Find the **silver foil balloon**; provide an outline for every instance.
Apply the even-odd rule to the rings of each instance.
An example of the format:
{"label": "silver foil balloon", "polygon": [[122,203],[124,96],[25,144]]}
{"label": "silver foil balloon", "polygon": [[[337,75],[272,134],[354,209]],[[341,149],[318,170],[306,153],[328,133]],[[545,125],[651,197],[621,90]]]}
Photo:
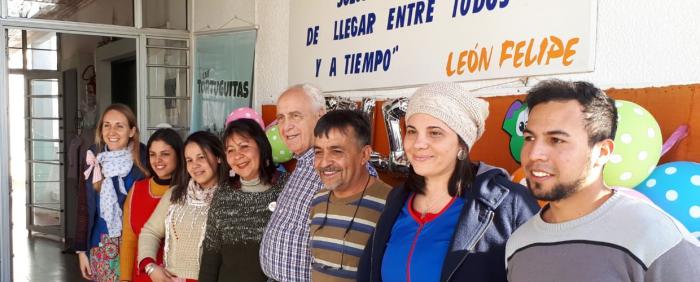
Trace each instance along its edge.
{"label": "silver foil balloon", "polygon": [[370,156],[370,158],[369,162],[379,171],[388,171],[390,168],[390,166],[388,158],[375,151],[373,151]]}
{"label": "silver foil balloon", "polygon": [[396,98],[398,99],[387,100],[383,105],[382,109],[389,139],[390,153],[388,160],[389,164],[389,170],[396,172],[407,172],[409,164],[403,146],[401,130],[400,119],[405,116],[408,104],[408,98]]}
{"label": "silver foil balloon", "polygon": [[[370,125],[371,140],[374,140],[375,128],[374,124],[376,103],[376,99],[371,97],[363,97],[362,99],[361,110],[363,114],[367,119]],[[388,158],[375,151],[373,151],[370,156],[370,162],[377,170],[384,171],[389,171],[389,163]]]}
{"label": "silver foil balloon", "polygon": [[376,101],[374,98],[368,97],[364,97],[363,99],[362,97],[361,111],[365,116],[370,125],[370,129],[371,135],[370,140],[374,140],[375,128],[374,123],[375,115]]}
{"label": "silver foil balloon", "polygon": [[326,107],[327,111],[330,111],[344,109],[355,110],[357,109],[357,105],[355,102],[348,98],[337,96],[327,96],[325,97]]}

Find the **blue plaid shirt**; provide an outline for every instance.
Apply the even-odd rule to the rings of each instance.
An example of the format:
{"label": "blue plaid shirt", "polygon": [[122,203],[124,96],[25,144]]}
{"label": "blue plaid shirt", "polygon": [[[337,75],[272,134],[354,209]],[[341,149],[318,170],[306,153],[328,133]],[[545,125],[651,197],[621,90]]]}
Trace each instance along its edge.
{"label": "blue plaid shirt", "polygon": [[[315,153],[311,148],[304,153],[296,157],[297,161],[296,167],[290,176],[283,190],[277,200],[276,207],[269,221],[262,239],[260,250],[260,261],[262,269],[267,276],[274,280],[286,282],[297,281],[311,281],[311,275],[310,268],[312,259],[309,247],[309,220],[311,204],[314,195],[324,186],[313,167]],[[371,176],[377,176],[376,170],[368,162],[368,169]]]}

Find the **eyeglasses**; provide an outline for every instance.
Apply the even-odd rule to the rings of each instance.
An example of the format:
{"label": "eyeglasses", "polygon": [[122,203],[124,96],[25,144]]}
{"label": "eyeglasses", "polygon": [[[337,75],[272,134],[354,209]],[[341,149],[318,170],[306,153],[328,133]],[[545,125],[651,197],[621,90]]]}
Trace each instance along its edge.
{"label": "eyeglasses", "polygon": [[[368,178],[360,197],[357,203],[351,219],[349,223],[345,229],[342,241],[340,263],[339,267],[335,267],[327,265],[318,261],[315,257],[313,258],[316,263],[320,267],[324,269],[341,270],[345,270],[343,267],[344,257],[345,251],[346,239],[354,223],[356,216],[365,194],[367,189],[368,184],[371,178],[368,174]],[[324,227],[327,221],[328,217],[328,212],[331,195],[330,191],[326,200],[326,206],[323,220],[319,226],[312,235],[312,239],[316,237],[316,233]]]}

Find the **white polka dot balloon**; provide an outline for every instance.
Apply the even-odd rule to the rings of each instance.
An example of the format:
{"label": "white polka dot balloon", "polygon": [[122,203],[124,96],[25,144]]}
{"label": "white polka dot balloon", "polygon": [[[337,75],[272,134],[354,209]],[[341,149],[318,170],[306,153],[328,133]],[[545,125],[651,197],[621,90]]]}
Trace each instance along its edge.
{"label": "white polka dot balloon", "polygon": [[658,166],[647,179],[637,186],[636,190],[644,194],[658,206],[684,224],[687,229],[697,237],[700,237],[700,164],[692,162],[673,162]]}
{"label": "white polka dot balloon", "polygon": [[655,119],[646,109],[632,102],[621,100],[617,100],[615,106],[617,107],[619,119],[615,141],[615,146],[613,154],[604,169],[604,178],[607,185],[611,186],[634,187],[646,179],[653,169],[657,164],[661,154],[662,146],[662,138],[659,125]]}
{"label": "white polka dot balloon", "polygon": [[283,163],[291,160],[293,156],[293,152],[290,151],[285,144],[282,139],[277,125],[269,126],[266,131],[266,135],[271,145],[273,161],[276,163]]}

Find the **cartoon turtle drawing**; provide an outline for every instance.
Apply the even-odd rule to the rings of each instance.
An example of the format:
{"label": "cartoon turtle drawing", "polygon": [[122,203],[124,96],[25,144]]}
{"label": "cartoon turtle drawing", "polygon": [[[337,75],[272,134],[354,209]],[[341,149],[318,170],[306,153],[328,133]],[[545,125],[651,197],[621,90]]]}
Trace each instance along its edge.
{"label": "cartoon turtle drawing", "polygon": [[523,133],[527,124],[528,116],[527,104],[526,104],[519,100],[515,100],[511,105],[508,110],[504,119],[502,129],[508,133],[511,138],[509,144],[511,155],[517,163],[520,163],[520,153],[524,142]]}

